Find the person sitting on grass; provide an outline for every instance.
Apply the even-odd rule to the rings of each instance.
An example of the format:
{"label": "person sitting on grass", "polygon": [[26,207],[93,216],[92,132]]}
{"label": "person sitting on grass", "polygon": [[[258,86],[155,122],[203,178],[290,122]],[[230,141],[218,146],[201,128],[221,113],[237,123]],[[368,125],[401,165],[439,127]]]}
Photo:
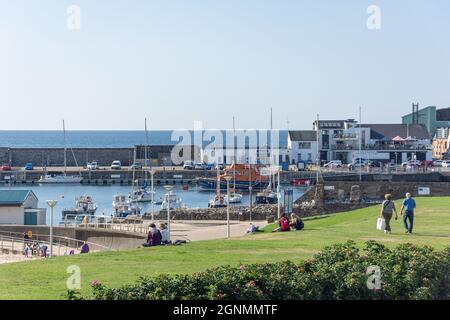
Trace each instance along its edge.
{"label": "person sitting on grass", "polygon": [[272,232],[285,232],[290,231],[290,224],[289,220],[284,213],[281,216],[280,220],[279,218],[279,227],[273,230]]}
{"label": "person sitting on grass", "polygon": [[80,253],[82,254],[89,253],[90,249],[88,244],[85,242],[84,242],[81,248]]}
{"label": "person sitting on grass", "polygon": [[161,243],[164,244],[169,244],[170,242],[169,236],[169,232],[166,224],[164,223],[160,223],[159,225],[159,229],[161,236]]}
{"label": "person sitting on grass", "polygon": [[146,247],[155,246],[161,245],[161,238],[162,240],[161,232],[157,229],[155,224],[153,222],[150,226],[149,231],[147,237],[147,242],[142,246]]}
{"label": "person sitting on grass", "polygon": [[303,229],[304,228],[304,224],[302,220],[299,216],[294,213],[291,214],[291,219],[290,226],[294,228],[294,229],[298,231]]}
{"label": "person sitting on grass", "polygon": [[246,229],[246,234],[251,234],[259,231],[259,227],[254,225],[255,224],[251,223],[250,224],[247,230]]}

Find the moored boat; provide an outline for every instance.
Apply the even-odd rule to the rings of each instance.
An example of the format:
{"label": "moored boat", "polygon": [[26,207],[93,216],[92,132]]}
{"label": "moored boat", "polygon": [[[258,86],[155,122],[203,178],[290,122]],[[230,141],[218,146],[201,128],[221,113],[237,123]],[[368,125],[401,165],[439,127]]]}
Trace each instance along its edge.
{"label": "moored boat", "polygon": [[77,198],[76,199],[74,208],[70,209],[63,209],[62,213],[64,217],[70,215],[68,216],[74,215],[72,216],[81,215],[94,215],[98,207],[94,202],[91,196],[81,196]]}

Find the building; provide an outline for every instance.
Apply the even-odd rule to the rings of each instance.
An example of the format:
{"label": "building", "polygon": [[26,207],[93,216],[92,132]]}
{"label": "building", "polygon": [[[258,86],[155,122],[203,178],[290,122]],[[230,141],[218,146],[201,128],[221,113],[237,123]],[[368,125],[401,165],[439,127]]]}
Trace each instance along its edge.
{"label": "building", "polygon": [[346,163],[348,158],[348,152],[345,152],[345,146],[352,146],[357,142],[357,137],[351,129],[355,128],[357,124],[356,120],[352,119],[348,119],[346,120],[316,120],[313,124],[313,129],[319,134],[319,157],[321,162],[327,162],[331,160],[340,160]]}
{"label": "building", "polygon": [[289,131],[288,138],[288,143],[287,147],[288,153],[288,162],[291,164],[296,164],[300,161],[315,163],[317,162],[317,132],[313,130],[300,130],[296,131]]}
{"label": "building", "polygon": [[438,128],[446,128],[450,127],[450,108],[445,108],[439,109],[435,106],[431,106],[418,110],[415,114],[415,111],[402,117],[402,124],[423,124],[429,132],[431,136],[435,136]]}
{"label": "building", "polygon": [[30,225],[44,225],[46,222],[46,209],[38,208],[38,199],[32,190],[0,190],[0,224]]}
{"label": "building", "polygon": [[[420,124],[411,125],[405,124],[361,124],[346,130],[344,135],[352,137],[352,139],[345,142],[345,144],[336,144],[332,146],[334,158],[341,160],[345,163],[350,163],[359,158],[384,162],[394,162],[399,163],[411,160],[417,160],[421,161],[428,160],[432,160],[432,145],[431,138],[425,126]],[[359,139],[359,132],[361,132],[361,139]]]}

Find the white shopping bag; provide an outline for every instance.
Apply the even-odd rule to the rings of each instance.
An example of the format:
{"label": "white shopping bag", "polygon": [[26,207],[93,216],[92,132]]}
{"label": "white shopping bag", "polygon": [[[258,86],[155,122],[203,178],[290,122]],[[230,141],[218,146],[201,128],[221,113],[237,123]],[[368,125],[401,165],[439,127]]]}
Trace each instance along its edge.
{"label": "white shopping bag", "polygon": [[386,224],[384,219],[382,218],[378,218],[377,223],[377,224],[376,228],[381,231],[385,230]]}

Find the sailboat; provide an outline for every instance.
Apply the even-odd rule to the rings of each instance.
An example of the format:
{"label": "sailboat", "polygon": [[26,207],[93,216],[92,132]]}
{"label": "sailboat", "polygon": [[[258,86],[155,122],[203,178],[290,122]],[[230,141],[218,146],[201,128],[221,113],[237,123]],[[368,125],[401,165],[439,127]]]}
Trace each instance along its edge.
{"label": "sailboat", "polygon": [[228,196],[227,194],[224,198],[226,203],[235,204],[241,203],[243,198],[243,195],[239,193],[236,193],[236,171],[234,170],[232,171],[233,175],[233,187],[231,191],[230,189],[230,196],[228,200]]}
{"label": "sailboat", "polygon": [[[157,196],[152,184],[151,190],[149,190],[147,178],[147,174],[146,167],[148,162],[147,155],[148,139],[147,122],[147,118],[145,118],[145,147],[144,149],[145,157],[143,169],[144,175],[144,185],[141,187],[133,185],[133,189],[129,196],[131,202],[141,202],[139,203],[152,202],[152,200],[154,204],[162,204],[163,198]],[[133,168],[133,182],[134,180],[135,172],[135,168]],[[134,156],[134,162],[136,162],[136,153]]]}
{"label": "sailboat", "polygon": [[[71,175],[67,175],[67,143],[66,136],[65,123],[63,119],[63,125],[64,147],[64,173],[62,174],[44,174],[46,175],[40,177],[39,182],[40,183],[79,183],[82,181],[81,172],[79,176]],[[76,158],[75,161],[76,163]]]}
{"label": "sailboat", "polygon": [[211,208],[217,208],[226,207],[227,205],[227,203],[225,197],[221,194],[220,181],[220,170],[218,165],[217,168],[217,175],[216,192],[213,199],[211,199],[208,203],[208,207]]}

